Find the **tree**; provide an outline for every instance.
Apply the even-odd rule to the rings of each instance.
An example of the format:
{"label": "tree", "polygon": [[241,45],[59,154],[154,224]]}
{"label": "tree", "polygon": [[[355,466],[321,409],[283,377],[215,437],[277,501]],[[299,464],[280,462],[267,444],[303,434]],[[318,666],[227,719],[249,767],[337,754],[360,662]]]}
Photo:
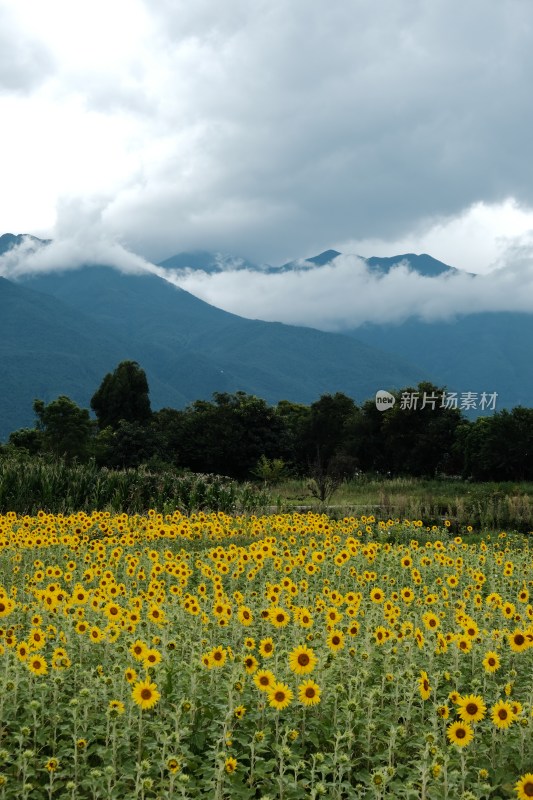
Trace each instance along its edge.
{"label": "tree", "polygon": [[310,406],[310,412],[303,430],[303,441],[307,459],[308,469],[325,476],[329,474],[329,465],[332,464],[335,477],[350,477],[356,470],[356,462],[347,450],[347,435],[350,425],[359,412],[355,403],[350,397],[338,391],[335,395],[325,394]]}
{"label": "tree", "polygon": [[113,373],[108,373],[104,378],[99,388],[91,399],[91,407],[96,415],[100,431],[109,426],[114,429],[118,428],[121,419],[131,423],[147,424],[151,417],[151,411],[148,382],[144,371],[136,361],[123,361],[117,367]]}
{"label": "tree", "polygon": [[88,410],[78,407],[69,397],[63,395],[46,405],[40,398],[34,401],[33,408],[37,417],[37,430],[41,434],[44,449],[57,456],[69,459],[77,458],[83,460],[88,457],[93,424],[91,422]]}
{"label": "tree", "polygon": [[510,411],[503,410],[489,417],[480,417],[470,426],[463,440],[465,456],[465,475],[481,481],[487,480],[498,481],[521,480],[531,480],[533,476],[533,409],[517,407]]}
{"label": "tree", "polygon": [[9,437],[9,446],[18,450],[23,450],[31,455],[35,455],[41,452],[44,446],[44,438],[41,430],[24,428],[12,432]]}

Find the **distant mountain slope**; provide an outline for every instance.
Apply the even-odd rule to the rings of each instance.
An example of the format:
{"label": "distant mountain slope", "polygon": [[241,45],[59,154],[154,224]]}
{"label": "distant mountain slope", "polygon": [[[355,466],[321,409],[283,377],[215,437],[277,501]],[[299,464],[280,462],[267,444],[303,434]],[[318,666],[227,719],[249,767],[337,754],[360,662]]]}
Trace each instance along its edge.
{"label": "distant mountain slope", "polygon": [[[245,269],[270,273],[279,273],[302,269],[303,262],[317,266],[325,266],[342,254],[336,250],[330,249],[314,256],[293,260],[280,266],[258,265],[246,259],[234,256],[217,254],[204,251],[182,252],[160,262],[158,266],[171,270],[199,270],[209,273],[218,273],[231,269]],[[358,257],[365,261],[373,272],[387,273],[394,266],[407,261],[412,269],[422,275],[432,277],[448,272],[458,272],[455,268],[449,266],[427,254],[415,254],[410,253],[389,257]]]}
{"label": "distant mountain slope", "polygon": [[506,312],[484,312],[460,317],[451,321],[427,322],[411,319],[400,325],[383,325],[369,324],[353,329],[351,335],[420,365],[424,369],[438,377],[438,382],[458,391],[498,391],[497,408],[533,405],[533,361],[531,356],[533,343],[533,314]]}
{"label": "distant mountain slope", "polygon": [[0,236],[0,256],[17,246],[29,241],[36,246],[48,244],[51,240],[43,240],[28,234],[22,234],[16,235],[9,233],[7,233]]}
{"label": "distant mountain slope", "polygon": [[418,254],[410,253],[391,257],[372,257],[365,259],[370,268],[374,271],[378,270],[383,273],[387,273],[396,265],[402,262],[407,262],[412,269],[421,275],[428,277],[434,277],[446,273],[454,273],[459,271],[454,268],[449,266],[427,254]]}
{"label": "distant mountain slope", "polygon": [[105,373],[126,357],[137,360],[147,372],[153,407],[171,406],[179,407],[200,398],[210,398],[214,391],[247,391],[273,402],[284,399],[310,403],[326,392],[342,391],[362,402],[380,388],[396,388],[428,377],[425,372],[396,357],[345,336],[274,323],[243,319],[214,307],[154,275],[127,275],[107,267],[93,267],[26,278],[15,284],[4,279],[0,282],[0,367],[5,378],[0,403],[0,438],[5,438],[13,429],[32,422],[31,404],[35,396],[48,400],[64,392],[86,407]]}

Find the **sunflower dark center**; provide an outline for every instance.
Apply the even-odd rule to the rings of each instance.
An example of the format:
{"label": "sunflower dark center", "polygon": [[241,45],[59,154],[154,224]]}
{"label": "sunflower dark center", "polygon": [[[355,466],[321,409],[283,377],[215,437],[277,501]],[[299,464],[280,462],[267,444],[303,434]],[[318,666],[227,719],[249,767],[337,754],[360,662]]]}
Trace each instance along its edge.
{"label": "sunflower dark center", "polygon": [[152,695],[152,691],[148,688],[144,688],[141,692],[141,698],[146,701],[147,700],[151,699]]}
{"label": "sunflower dark center", "polygon": [[533,797],[533,782],[529,781],[523,785],[523,790],[524,794],[528,797]]}
{"label": "sunflower dark center", "polygon": [[525,641],[525,637],[521,634],[517,634],[516,636],[515,634],[514,640],[515,644],[519,646],[523,645]]}
{"label": "sunflower dark center", "polygon": [[503,720],[507,719],[508,715],[508,711],[505,709],[500,709],[498,712],[498,717],[502,720]]}
{"label": "sunflower dark center", "polygon": [[464,738],[466,736],[466,732],[464,728],[458,728],[456,731],[456,737],[460,739]]}
{"label": "sunflower dark center", "polygon": [[470,715],[474,715],[478,713],[478,707],[476,703],[471,702],[467,704],[466,708],[466,712]]}
{"label": "sunflower dark center", "polygon": [[300,666],[307,666],[310,662],[310,657],[305,653],[300,653],[297,660]]}

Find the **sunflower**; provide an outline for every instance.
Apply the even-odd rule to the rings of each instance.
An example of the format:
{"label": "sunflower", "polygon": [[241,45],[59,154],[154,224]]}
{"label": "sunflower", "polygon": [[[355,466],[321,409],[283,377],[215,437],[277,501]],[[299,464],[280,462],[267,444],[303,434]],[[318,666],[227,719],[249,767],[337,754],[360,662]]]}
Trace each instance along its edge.
{"label": "sunflower", "polygon": [[90,641],[94,643],[98,643],[102,641],[105,637],[101,629],[97,626],[92,626],[89,632],[89,637]]}
{"label": "sunflower", "polygon": [[384,594],[382,590],[376,587],[377,588],[372,589],[370,593],[370,599],[374,604],[379,604],[383,602],[385,598]]}
{"label": "sunflower", "polygon": [[148,646],[142,640],[138,639],[130,646],[129,651],[132,656],[138,661],[140,662],[144,660],[145,655],[148,650]]}
{"label": "sunflower", "polygon": [[258,669],[259,663],[254,656],[249,654],[244,657],[243,661],[245,669],[248,674],[252,674]]}
{"label": "sunflower", "polygon": [[491,717],[495,726],[501,729],[506,729],[512,724],[515,718],[513,711],[512,705],[508,702],[504,700],[498,700],[493,706],[491,710]]}
{"label": "sunflower", "polygon": [[299,685],[298,690],[298,696],[299,700],[303,705],[308,706],[317,705],[320,701],[320,696],[321,690],[318,684],[311,680],[307,680]]}
{"label": "sunflower", "polygon": [[530,642],[528,638],[524,632],[516,628],[513,633],[508,634],[508,642],[510,647],[512,651],[517,653],[526,650],[530,646]]}
{"label": "sunflower", "polygon": [[447,736],[451,743],[461,747],[465,747],[472,741],[474,734],[472,727],[467,722],[457,721],[450,724],[447,728]]}
{"label": "sunflower", "polygon": [[458,701],[459,710],[458,711],[460,717],[463,722],[478,722],[484,718],[486,714],[486,706],[481,696],[471,695],[467,696],[462,696]]}
{"label": "sunflower", "polygon": [[260,670],[255,673],[253,680],[256,686],[262,691],[268,692],[273,687],[276,682],[276,679],[273,673],[269,670]]}
{"label": "sunflower", "polygon": [[273,655],[275,646],[272,637],[267,637],[269,638],[262,639],[259,646],[259,651],[260,655],[264,658],[269,658]]}
{"label": "sunflower", "polygon": [[440,621],[438,617],[434,614],[430,612],[426,612],[428,613],[423,614],[422,619],[424,626],[429,630],[436,630],[440,625]]}
{"label": "sunflower", "polygon": [[418,680],[420,694],[423,700],[425,701],[429,699],[431,695],[431,688],[428,677],[427,672],[421,670],[420,676]]}
{"label": "sunflower", "polygon": [[147,614],[147,618],[151,621],[159,625],[164,623],[166,620],[164,611],[157,605],[152,605],[149,610]]}
{"label": "sunflower", "polygon": [[136,683],[132,691],[132,698],[137,705],[143,710],[152,708],[157,703],[160,698],[160,694],[157,689],[157,685],[148,681],[142,681]]}
{"label": "sunflower", "polygon": [[56,772],[59,767],[59,760],[56,758],[49,758],[45,764],[45,768],[48,772],[53,773],[51,772]]}
{"label": "sunflower", "polygon": [[28,646],[33,650],[37,650],[41,649],[45,646],[46,640],[46,634],[41,629],[35,628],[30,631],[28,638]]}
{"label": "sunflower", "polygon": [[456,646],[461,652],[466,653],[471,651],[472,647],[472,641],[470,637],[466,635],[460,635],[456,636],[455,641]]}
{"label": "sunflower", "polygon": [[109,701],[108,706],[108,710],[113,712],[118,715],[122,715],[125,711],[125,706],[123,702],[115,699]]}
{"label": "sunflower", "polygon": [[518,800],[528,800],[533,797],[533,773],[527,773],[520,778],[515,785],[514,789],[518,796]]}
{"label": "sunflower", "polygon": [[38,675],[46,675],[48,670],[46,661],[40,654],[32,655],[26,659],[26,664],[28,668],[33,674]]}
{"label": "sunflower", "polygon": [[218,667],[222,667],[226,662],[227,652],[222,646],[218,646],[209,653],[210,657],[212,666]]}
{"label": "sunflower", "polygon": [[234,772],[235,772],[236,769],[238,764],[237,760],[233,757],[228,757],[225,761],[225,769],[226,773],[230,774]]}
{"label": "sunflower", "polygon": [[500,665],[500,658],[497,652],[493,651],[488,651],[485,655],[483,662],[483,666],[486,672],[491,673],[495,672],[499,669]]}
{"label": "sunflower", "polygon": [[292,672],[298,675],[306,674],[311,672],[317,664],[318,660],[313,650],[305,645],[301,645],[293,649],[289,656],[289,666]]}
{"label": "sunflower", "polygon": [[414,600],[415,596],[413,590],[408,587],[404,587],[401,591],[400,594],[403,601],[407,604],[411,603]]}
{"label": "sunflower", "polygon": [[28,656],[29,652],[29,648],[27,643],[23,641],[18,643],[16,650],[16,655],[17,659],[21,661],[25,661]]}
{"label": "sunflower", "polygon": [[290,616],[288,612],[284,609],[278,606],[276,606],[270,610],[268,617],[272,625],[277,628],[281,628],[286,626],[290,620]]}
{"label": "sunflower", "polygon": [[281,710],[287,707],[293,699],[293,693],[287,685],[280,682],[281,683],[276,683],[269,689],[268,693],[269,705],[277,710]]}
{"label": "sunflower", "polygon": [[134,668],[126,668],[124,675],[126,679],[129,683],[134,683],[137,679],[137,674]]}
{"label": "sunflower", "polygon": [[181,767],[181,763],[179,759],[173,757],[167,758],[166,766],[168,770],[171,774],[175,774],[180,771]]}
{"label": "sunflower", "polygon": [[375,642],[378,646],[383,644],[388,638],[388,630],[383,626],[378,626],[375,630],[373,634],[374,636]]}
{"label": "sunflower", "polygon": [[211,657],[211,654],[206,652],[206,653],[202,654],[201,659],[201,664],[208,669],[212,669],[213,665]]}
{"label": "sunflower", "polygon": [[327,641],[327,645],[332,652],[336,653],[343,649],[345,642],[345,638],[343,632],[339,630],[333,630],[328,634]]}
{"label": "sunflower", "polygon": [[143,663],[146,668],[155,666],[161,662],[162,656],[160,652],[155,649],[151,648],[146,650],[143,660]]}
{"label": "sunflower", "polygon": [[253,616],[252,612],[250,608],[246,606],[241,606],[238,611],[238,619],[240,623],[244,626],[250,626],[253,621]]}

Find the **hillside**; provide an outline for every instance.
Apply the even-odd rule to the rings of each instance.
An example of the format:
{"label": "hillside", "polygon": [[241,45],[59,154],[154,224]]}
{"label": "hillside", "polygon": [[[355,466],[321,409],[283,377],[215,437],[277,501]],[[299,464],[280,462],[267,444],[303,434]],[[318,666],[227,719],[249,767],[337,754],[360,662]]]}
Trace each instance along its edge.
{"label": "hillside", "polygon": [[403,360],[345,336],[321,332],[311,329],[244,319],[211,306],[153,274],[126,275],[108,267],[89,266],[79,270],[26,278],[16,283],[0,280],[0,355],[4,390],[0,403],[0,438],[4,440],[13,429],[33,423],[32,402],[36,396],[48,401],[63,392],[85,407],[107,371],[124,359],[136,359],[147,372],[153,407],[181,407],[199,398],[210,398],[213,392],[242,390],[275,402],[281,399],[310,403],[326,392],[342,391],[361,402],[374,394],[379,387],[396,388],[426,378],[426,373]]}

